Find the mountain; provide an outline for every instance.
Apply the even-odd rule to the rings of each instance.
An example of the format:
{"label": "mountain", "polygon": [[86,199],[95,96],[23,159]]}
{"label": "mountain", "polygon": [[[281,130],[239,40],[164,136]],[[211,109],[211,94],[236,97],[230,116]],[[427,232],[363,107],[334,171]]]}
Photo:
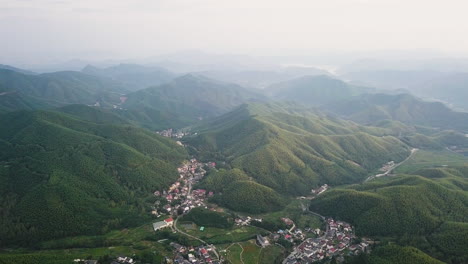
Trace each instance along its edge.
{"label": "mountain", "polygon": [[436,129],[449,129],[458,130],[464,132],[468,131],[468,113],[454,111],[441,103],[423,101],[411,95],[407,94],[390,95],[388,94],[366,94],[324,106],[323,108],[340,116],[365,125],[374,125],[384,120],[394,120],[399,121],[408,125],[415,125],[424,126]]}
{"label": "mountain", "polygon": [[465,99],[468,98],[468,73],[464,72],[444,72],[423,70],[415,71],[379,70],[381,71],[372,71],[354,72],[343,75],[343,78],[365,85],[369,85],[380,89],[397,90],[404,90],[424,99],[436,101],[441,101],[459,109],[468,110],[468,105]]}
{"label": "mountain", "polygon": [[364,92],[371,91],[371,89],[362,87],[353,86],[342,81],[328,76],[323,75],[321,76],[306,76],[272,85],[265,89],[277,99],[289,101],[295,101],[307,105],[322,105],[346,99],[353,96]]}
{"label": "mountain", "polygon": [[149,220],[152,192],[167,186],[178,178],[176,167],[186,156],[185,150],[172,141],[145,130],[118,123],[114,118],[98,109],[81,106],[68,106],[59,112],[49,111],[19,111],[0,115],[0,209],[0,245],[33,245],[39,241],[77,235],[96,235],[111,229],[134,226]]}
{"label": "mountain", "polygon": [[134,64],[119,64],[119,65],[106,68],[99,68],[89,65],[82,69],[82,72],[88,74],[108,78],[118,82],[125,86],[128,90],[133,91],[169,82],[176,76],[164,68],[152,66],[151,67]]}
{"label": "mountain", "polygon": [[347,80],[360,83],[381,89],[395,90],[402,89],[411,91],[414,86],[429,82],[434,79],[447,75],[446,73],[437,71],[419,70],[380,70],[373,70],[357,71],[346,73],[339,76]]}
{"label": "mountain", "polygon": [[316,75],[325,75],[329,73],[326,71],[311,67],[286,67],[275,70],[255,70],[233,71],[211,71],[195,72],[198,74],[211,78],[226,82],[235,83],[245,87],[252,87],[262,89],[276,83],[286,81],[307,75],[311,76]]}
{"label": "mountain", "polygon": [[415,85],[410,88],[416,94],[425,98],[430,98],[435,100],[439,100],[447,103],[457,108],[468,110],[468,73],[454,73],[452,74],[448,74]]}
{"label": "mountain", "polygon": [[83,104],[94,104],[98,102],[102,105],[107,105],[120,102],[120,94],[126,92],[125,87],[111,80],[101,78],[90,75],[72,71],[49,73],[37,75],[27,75],[17,72],[9,70],[0,70],[0,93],[15,93],[26,100],[31,98],[53,106],[78,103]]}
{"label": "mountain", "polygon": [[160,116],[167,116],[172,117],[172,121],[178,120],[180,124],[190,124],[201,119],[217,116],[227,112],[245,102],[251,101],[266,100],[263,95],[234,84],[224,83],[200,76],[188,75],[176,78],[169,83],[158,86],[148,88],[128,94],[126,102],[122,106],[125,110],[143,112],[148,116],[153,116],[154,113]]}
{"label": "mountain", "polygon": [[283,104],[268,104],[253,103],[240,106],[235,110],[193,129],[198,134],[187,140],[191,146],[195,146],[193,150],[204,159],[223,161],[233,168],[239,168],[258,183],[266,186],[280,193],[292,195],[304,195],[310,192],[311,188],[323,183],[334,184],[340,184],[356,182],[364,179],[368,172],[374,170],[390,160],[401,160],[409,155],[409,148],[397,139],[390,136],[382,136],[386,132],[382,129],[364,127],[320,113],[310,111],[293,105]]}
{"label": "mountain", "polygon": [[0,64],[0,69],[7,70],[9,70],[17,72],[24,74],[31,75],[35,75],[36,73],[31,71],[18,68],[8,65]]}
{"label": "mountain", "polygon": [[357,235],[396,237],[402,243],[424,248],[428,252],[443,260],[453,259],[453,263],[466,263],[468,256],[464,250],[455,252],[451,245],[466,246],[466,237],[459,235],[468,233],[468,171],[466,166],[458,168],[440,168],[426,169],[413,173],[416,175],[405,175],[372,181],[361,184],[330,190],[311,201],[311,210],[326,216],[331,216],[355,224]]}

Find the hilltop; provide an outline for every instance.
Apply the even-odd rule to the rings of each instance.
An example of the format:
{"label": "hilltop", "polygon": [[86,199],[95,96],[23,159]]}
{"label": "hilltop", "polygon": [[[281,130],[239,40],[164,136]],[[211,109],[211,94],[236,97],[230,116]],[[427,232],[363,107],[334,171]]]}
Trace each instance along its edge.
{"label": "hilltop", "polygon": [[203,119],[213,117],[227,112],[243,103],[250,101],[263,100],[266,98],[255,92],[237,85],[217,81],[204,77],[191,75],[189,74],[175,79],[169,83],[148,88],[128,94],[128,98],[122,107],[130,111],[137,111],[151,117],[156,113],[161,116],[173,116],[173,118],[184,124],[190,124]]}
{"label": "hilltop", "polygon": [[266,88],[266,91],[270,93],[275,98],[280,100],[293,101],[299,102],[305,105],[317,106],[343,100],[355,95],[373,90],[369,88],[361,87],[348,84],[340,80],[324,75],[318,76],[305,76],[272,85]]}
{"label": "hilltop", "polygon": [[117,81],[126,87],[130,91],[134,91],[153,86],[169,82],[175,77],[175,74],[170,72],[164,68],[151,66],[145,66],[134,64],[120,64],[115,66],[104,68],[99,68],[89,65],[82,69],[81,72],[91,75],[108,78]]}

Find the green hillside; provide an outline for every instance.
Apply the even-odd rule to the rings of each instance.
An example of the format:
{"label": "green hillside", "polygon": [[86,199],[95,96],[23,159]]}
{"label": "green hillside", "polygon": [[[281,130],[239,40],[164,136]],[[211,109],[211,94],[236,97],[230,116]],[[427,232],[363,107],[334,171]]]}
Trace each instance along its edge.
{"label": "green hillside", "polygon": [[368,172],[377,168],[390,160],[402,160],[409,155],[408,147],[394,137],[386,136],[380,136],[384,131],[372,128],[359,126],[353,123],[334,118],[318,113],[314,113],[291,105],[269,104],[248,104],[193,130],[199,132],[198,136],[189,139],[189,143],[194,146],[196,152],[203,158],[225,161],[232,167],[241,169],[258,183],[269,187],[279,192],[297,195],[309,194],[311,188],[323,183],[334,184],[339,184],[356,182],[364,179]]}
{"label": "green hillside", "polygon": [[333,216],[350,222],[356,225],[356,231],[362,235],[392,235],[415,234],[427,234],[436,228],[444,221],[451,221],[468,222],[468,197],[466,193],[467,179],[455,176],[439,178],[433,177],[436,172],[429,174],[429,170],[424,170],[419,174],[430,175],[431,179],[418,176],[402,176],[389,179],[380,179],[360,185],[353,185],[345,189],[334,189],[322,195],[311,203],[311,210],[319,212],[325,215]]}
{"label": "green hillside", "polygon": [[452,263],[466,263],[468,256],[462,248],[466,246],[466,235],[468,231],[468,177],[468,170],[466,166],[457,168],[440,168],[424,169],[414,173],[422,176],[409,175],[387,178],[383,178],[362,184],[331,190],[311,201],[311,210],[327,216],[331,216],[355,224],[357,235],[382,236],[396,238],[399,243],[417,247],[437,258]]}
{"label": "green hillside", "polygon": [[306,105],[322,105],[343,100],[355,95],[372,90],[368,88],[354,86],[337,79],[335,79],[325,75],[319,76],[306,76],[272,85],[266,88],[275,98],[283,100],[300,102]]}
{"label": "green hillside", "polygon": [[396,245],[387,245],[385,246],[379,247],[373,251],[372,251],[370,255],[363,255],[354,258],[346,263],[351,264],[416,264],[414,263],[423,264],[442,264],[443,262],[433,258],[421,251],[413,247],[404,247]]}
{"label": "green hillside", "polygon": [[36,241],[83,234],[98,234],[114,228],[133,226],[148,218],[149,204],[152,192],[173,182],[178,176],[176,167],[185,156],[185,151],[168,139],[163,138],[148,131],[125,125],[115,125],[104,122],[108,113],[101,113],[94,109],[83,109],[81,105],[78,110],[65,109],[77,116],[63,113],[39,111],[33,112],[14,112],[0,116],[0,195],[0,245],[21,244],[34,245]]}
{"label": "green hillside", "polygon": [[[27,98],[30,98],[52,105],[52,106],[77,103],[90,105],[98,102],[104,106],[120,102],[119,98],[121,93],[126,92],[126,88],[114,81],[90,75],[72,71],[51,73],[36,75],[28,75],[13,71],[0,69],[0,93],[15,93],[19,96],[25,96],[23,100],[31,100]],[[18,107],[12,107],[12,111],[20,108]]]}
{"label": "green hillside", "polygon": [[264,100],[263,96],[247,89],[241,87],[237,85],[224,83],[200,76],[186,75],[175,79],[171,82],[163,85],[147,88],[127,95],[128,99],[122,107],[130,111],[144,111],[147,115],[152,116],[151,109],[159,115],[164,115],[173,116],[182,123],[186,124],[193,123],[201,119],[212,117],[225,113],[229,111],[243,103],[253,100]]}
{"label": "green hillside", "polygon": [[266,212],[280,210],[285,204],[280,196],[275,191],[270,188],[252,181],[238,181],[231,184],[230,185],[219,198],[221,204],[233,210],[251,213],[257,213],[255,214]]}
{"label": "green hillside", "polygon": [[442,130],[446,129],[457,130],[464,132],[468,131],[468,113],[460,112],[456,112],[441,103],[435,102],[426,102],[418,99],[408,94],[391,95],[385,94],[365,94],[367,95],[358,96],[351,99],[328,105],[324,107],[327,110],[362,124],[369,125],[373,125],[387,119],[399,121],[412,126],[419,125]]}

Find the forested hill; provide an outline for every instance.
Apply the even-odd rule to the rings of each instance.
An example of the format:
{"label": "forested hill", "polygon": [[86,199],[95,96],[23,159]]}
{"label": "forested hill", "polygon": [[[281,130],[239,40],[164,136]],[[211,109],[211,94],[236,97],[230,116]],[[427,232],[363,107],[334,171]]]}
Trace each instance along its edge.
{"label": "forested hill", "polygon": [[139,111],[141,116],[142,112],[151,118],[155,114],[162,116],[172,116],[172,121],[178,121],[184,124],[191,124],[199,120],[220,115],[229,111],[243,103],[254,100],[265,100],[265,97],[255,92],[237,85],[217,81],[205,77],[192,75],[188,74],[178,78],[169,83],[141,90],[127,95],[128,98],[123,107],[129,111],[134,112]]}
{"label": "forested hill", "polygon": [[125,125],[116,125],[100,122],[108,118],[94,109],[73,111],[75,116],[63,113],[47,111],[23,111],[0,115],[0,214],[0,239],[1,245],[17,244],[32,245],[37,241],[74,235],[87,234],[98,234],[107,230],[139,224],[148,217],[150,208],[147,200],[155,189],[161,189],[174,181],[178,176],[176,168],[180,161],[186,157],[185,150],[172,141],[145,130]]}
{"label": "forested hill", "polygon": [[391,95],[385,94],[367,94],[336,103],[323,107],[327,110],[346,118],[363,124],[370,125],[376,124],[385,120],[395,120],[409,125],[413,125],[425,126],[433,128],[458,130],[468,132],[468,113],[453,111],[442,103],[434,102],[426,102],[408,94]]}
{"label": "forested hill", "polygon": [[[0,104],[0,108],[8,109],[6,103],[4,106],[2,96],[11,94],[21,97],[22,101],[33,101],[54,106],[77,103],[82,104],[94,104],[98,102],[102,105],[107,105],[120,102],[119,98],[121,93],[124,93],[128,90],[122,85],[109,79],[94,76],[78,72],[69,71],[49,73],[37,75],[29,75],[10,70],[0,69]],[[21,109],[21,105],[11,104],[10,110],[16,110]]]}
{"label": "forested hill", "polygon": [[402,243],[416,246],[449,263],[464,263],[468,261],[466,237],[468,233],[468,170],[466,166],[458,168],[435,168],[422,170],[410,175],[380,179],[365,183],[328,191],[311,202],[311,210],[326,216],[331,216],[351,223],[356,226],[356,232],[360,235],[395,237]]}
{"label": "forested hill", "polygon": [[381,136],[382,129],[371,128],[359,126],[354,123],[330,117],[323,114],[311,112],[291,105],[271,104],[246,104],[198,128],[199,135],[194,137],[189,140],[201,157],[226,161],[230,166],[241,169],[261,184],[280,192],[296,195],[309,193],[311,188],[321,183],[336,184],[350,183],[360,181],[372,170],[391,160],[397,161],[402,160],[409,155],[409,147],[392,136]]}

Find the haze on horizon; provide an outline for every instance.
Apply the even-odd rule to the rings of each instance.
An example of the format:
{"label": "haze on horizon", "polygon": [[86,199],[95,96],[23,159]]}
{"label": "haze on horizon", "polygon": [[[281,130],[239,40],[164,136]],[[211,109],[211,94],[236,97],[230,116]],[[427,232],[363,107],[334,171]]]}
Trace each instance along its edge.
{"label": "haze on horizon", "polygon": [[329,53],[369,53],[388,50],[399,51],[413,51],[425,54],[445,56],[465,56],[468,52],[468,18],[466,14],[468,2],[461,0],[315,0],[274,1],[270,0],[239,0],[235,1],[217,0],[123,0],[119,1],[103,0],[0,0],[0,63],[30,63],[60,61],[75,58],[93,59],[140,58],[186,50],[201,50],[214,53],[228,53],[267,56],[303,55]]}

